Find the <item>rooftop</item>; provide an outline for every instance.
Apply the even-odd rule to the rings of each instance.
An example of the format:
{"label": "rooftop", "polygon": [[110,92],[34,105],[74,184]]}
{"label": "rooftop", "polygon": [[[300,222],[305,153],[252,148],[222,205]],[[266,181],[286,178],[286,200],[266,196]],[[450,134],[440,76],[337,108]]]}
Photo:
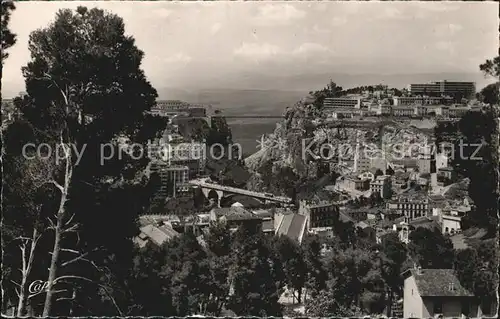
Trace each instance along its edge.
{"label": "rooftop", "polygon": [[262,218],[253,213],[247,210],[242,207],[234,206],[231,207],[217,208],[212,209],[212,210],[218,218],[224,217],[228,220],[243,220],[260,219]]}
{"label": "rooftop", "polygon": [[276,232],[277,235],[284,235],[300,243],[302,239],[305,227],[306,220],[307,220],[306,216],[301,215],[297,214],[288,214],[283,216],[282,220]]}
{"label": "rooftop", "polygon": [[167,225],[157,226],[150,224],[140,228],[141,233],[138,238],[145,240],[146,238],[150,240],[154,243],[159,246],[163,245],[165,242],[179,235],[180,234]]}
{"label": "rooftop", "polygon": [[419,271],[415,269],[412,269],[408,272],[414,277],[420,296],[425,297],[441,296],[452,297],[470,297],[474,295],[463,287],[452,269],[422,269]]}

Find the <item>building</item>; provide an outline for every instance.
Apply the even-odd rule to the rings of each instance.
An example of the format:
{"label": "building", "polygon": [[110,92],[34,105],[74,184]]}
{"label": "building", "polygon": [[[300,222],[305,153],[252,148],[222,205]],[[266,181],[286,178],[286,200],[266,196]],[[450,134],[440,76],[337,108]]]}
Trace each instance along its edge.
{"label": "building", "polygon": [[395,97],[393,98],[394,104],[394,106],[406,106],[419,105],[423,106],[432,105],[438,105],[442,104],[445,105],[452,103],[452,99],[448,97],[437,97],[423,96],[415,97],[417,96],[412,96],[410,97]]}
{"label": "building", "polygon": [[206,144],[197,142],[183,142],[179,143],[175,142],[176,143],[166,143],[162,145],[162,159],[170,165],[185,166],[189,167],[189,178],[192,179],[200,175],[203,175],[206,164]]}
{"label": "building", "polygon": [[448,108],[447,113],[447,117],[453,118],[457,118],[461,117],[470,110],[468,107],[464,106],[454,106],[456,107],[452,107]]}
{"label": "building", "polygon": [[176,193],[186,191],[189,171],[189,168],[185,166],[171,166],[167,163],[162,161],[152,161],[150,168],[151,173],[156,173],[160,176],[161,184],[160,188],[157,192],[155,198],[160,201],[170,196],[175,196]]}
{"label": "building", "polygon": [[324,201],[315,202],[311,201],[301,200],[299,203],[298,215],[299,214],[307,217],[307,228],[308,232],[311,228],[326,227],[331,227],[335,224],[335,220],[339,218],[339,208],[336,202]]}
{"label": "building", "polygon": [[476,86],[474,82],[453,82],[447,80],[439,82],[440,86],[440,91],[442,95],[449,96],[454,98],[458,101],[463,98],[470,99],[474,98],[476,91]]}
{"label": "building", "polygon": [[[274,220],[274,215],[271,211],[264,209],[260,209],[258,210],[254,210],[251,212],[262,219],[262,229],[263,233],[269,235],[274,235],[275,233]],[[242,207],[244,206],[240,203],[236,203],[231,206],[237,206]],[[235,204],[239,204],[240,205],[235,205]]]}
{"label": "building", "polygon": [[363,115],[367,115],[368,111],[359,109],[349,108],[351,109],[341,108],[334,108],[327,111],[327,112],[331,118],[336,119],[348,119],[356,117],[362,117]]}
{"label": "building", "polygon": [[162,116],[172,116],[176,115],[192,117],[196,117],[205,118],[207,114],[206,110],[208,106],[198,105],[193,105],[193,104],[178,100],[161,100],[157,101],[156,105],[151,108],[151,114]]}
{"label": "building", "polygon": [[249,225],[254,225],[256,226],[263,223],[263,218],[249,211],[242,207],[234,206],[230,207],[218,208],[213,208],[210,212],[210,219],[212,223],[217,221],[225,223],[228,225],[231,231],[236,231],[240,226],[244,224]]}
{"label": "building", "polygon": [[140,228],[140,234],[133,239],[134,243],[141,248],[145,247],[149,241],[150,242],[158,246],[161,246],[168,241],[180,235],[177,231],[175,231],[169,223],[160,221],[158,223],[146,225]]}
{"label": "building", "polygon": [[344,97],[342,98],[325,98],[324,103],[323,101],[323,106],[325,109],[338,108],[355,108],[359,109],[361,106],[361,99],[359,98],[350,98]]}
{"label": "building", "polygon": [[446,235],[453,235],[461,231],[461,222],[462,218],[461,216],[457,216],[445,214],[444,214],[440,216],[440,217],[442,228],[442,233]]}
{"label": "building", "polygon": [[370,184],[370,180],[365,179],[361,179],[356,176],[346,176],[344,179],[344,184],[346,189],[350,190],[354,190],[363,191],[368,189]]}
{"label": "building", "polygon": [[436,96],[448,96],[454,98],[457,102],[463,98],[469,99],[473,98],[476,92],[476,87],[474,82],[456,82],[448,81],[444,80],[444,81],[422,84],[410,84],[409,89],[411,95]]}
{"label": "building", "polygon": [[392,115],[398,117],[413,117],[415,114],[415,110],[413,107],[407,106],[393,106],[392,109]]}
{"label": "building", "polygon": [[427,197],[423,197],[401,196],[387,203],[387,208],[393,211],[397,214],[401,216],[402,215],[409,218],[409,221],[419,217],[428,216],[432,214],[432,208]]}
{"label": "building", "polygon": [[453,317],[458,318],[464,315],[468,317],[481,317],[480,308],[476,302],[473,294],[463,287],[452,269],[423,269],[418,268],[406,270],[403,274],[404,281],[403,300],[403,318],[435,318],[438,314],[448,318]]}
{"label": "building", "polygon": [[420,174],[426,174],[435,173],[436,171],[436,163],[435,154],[431,152],[431,151],[430,147],[425,147],[419,149],[418,159],[417,160],[418,170]]}
{"label": "building", "polygon": [[391,194],[392,185],[391,184],[391,180],[390,176],[386,175],[381,175],[383,176],[377,176],[374,180],[370,182],[370,189],[372,193],[376,193],[380,194],[381,198],[390,198]]}
{"label": "building", "polygon": [[416,95],[425,96],[440,96],[441,94],[441,89],[439,83],[433,82],[435,83],[414,84],[410,84],[409,87],[409,93],[414,96]]}
{"label": "building", "polygon": [[445,154],[441,153],[439,153],[435,155],[436,165],[436,170],[438,170],[441,168],[448,167],[448,158]]}

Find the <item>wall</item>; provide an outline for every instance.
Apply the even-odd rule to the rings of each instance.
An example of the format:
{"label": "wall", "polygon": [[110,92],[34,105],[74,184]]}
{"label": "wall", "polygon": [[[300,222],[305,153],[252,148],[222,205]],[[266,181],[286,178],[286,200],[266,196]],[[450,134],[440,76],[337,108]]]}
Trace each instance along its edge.
{"label": "wall", "polygon": [[422,299],[419,294],[414,278],[411,276],[406,278],[404,282],[404,291],[403,312],[404,318],[420,318],[427,317],[429,316],[424,316],[423,311],[423,303]]}

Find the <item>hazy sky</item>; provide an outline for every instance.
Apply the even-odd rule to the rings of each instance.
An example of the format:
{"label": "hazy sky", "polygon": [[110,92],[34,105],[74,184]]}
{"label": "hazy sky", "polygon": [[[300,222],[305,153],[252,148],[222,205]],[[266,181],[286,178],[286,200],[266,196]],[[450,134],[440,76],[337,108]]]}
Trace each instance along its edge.
{"label": "hazy sky", "polygon": [[139,48],[145,52],[142,68],[155,87],[224,86],[238,87],[238,80],[246,77],[302,75],[325,72],[398,74],[436,72],[478,72],[478,64],[498,54],[498,3],[494,2],[248,2],[77,2],[40,2],[16,2],[17,9],[12,15],[11,28],[18,36],[17,44],[9,50],[10,56],[5,63],[2,89],[5,97],[22,91],[24,86],[20,69],[29,59],[27,44],[29,33],[53,20],[57,10],[63,8],[75,8],[79,5],[107,9],[124,18],[127,33],[133,35]]}

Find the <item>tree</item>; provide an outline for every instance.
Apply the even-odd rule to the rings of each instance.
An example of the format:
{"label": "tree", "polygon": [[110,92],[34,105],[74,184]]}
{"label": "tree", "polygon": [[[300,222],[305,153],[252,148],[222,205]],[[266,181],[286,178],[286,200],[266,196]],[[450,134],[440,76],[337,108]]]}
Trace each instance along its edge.
{"label": "tree", "polygon": [[[1,6],[1,45],[2,51],[1,56],[2,66],[3,68],[3,62],[8,56],[7,49],[14,45],[16,41],[16,35],[11,32],[8,25],[10,20],[10,16],[13,10],[15,10],[15,6],[13,1],[2,1]],[[0,74],[1,76],[1,71]]]}
{"label": "tree", "polygon": [[288,288],[292,288],[294,296],[296,290],[298,303],[301,303],[302,297],[302,292],[305,285],[307,274],[307,266],[301,249],[299,245],[286,236],[281,236],[277,238],[276,248],[281,260],[286,278],[286,281]]}
{"label": "tree", "polygon": [[[25,125],[15,122],[2,133],[7,143],[2,149],[3,169],[2,190],[3,194],[2,242],[3,261],[2,274],[2,285],[4,290],[2,310],[7,313],[7,307],[14,306],[16,316],[25,316],[28,305],[28,283],[35,278],[42,278],[47,274],[39,272],[43,267],[43,261],[37,253],[42,247],[46,247],[46,241],[42,236],[47,226],[47,213],[50,209],[43,202],[53,196],[43,183],[47,161],[35,158],[29,161],[17,154],[12,135],[16,136],[21,133],[24,138],[30,138],[30,132],[23,129]],[[33,156],[29,152],[26,156]]]}
{"label": "tree", "polygon": [[448,269],[452,267],[454,253],[453,252],[453,245],[450,239],[446,237],[445,238],[437,228],[432,230],[420,227],[409,234],[409,240],[408,251],[410,255],[422,268],[441,269]]}
{"label": "tree", "polygon": [[363,314],[360,308],[355,306],[347,307],[340,305],[335,299],[334,295],[329,291],[323,290],[314,298],[307,300],[305,307],[305,314],[310,317],[362,317]]}
{"label": "tree", "polygon": [[382,268],[382,275],[390,290],[388,304],[391,305],[395,293],[398,296],[402,296],[402,292],[401,288],[403,285],[403,279],[401,275],[403,264],[407,257],[407,250],[404,244],[399,239],[398,235],[395,233],[390,233],[382,237],[381,246],[381,252],[383,255],[382,259],[383,263]]}
{"label": "tree", "polygon": [[377,169],[374,175],[376,179],[377,175],[378,176],[384,175],[383,171],[381,169]]}
{"label": "tree", "polygon": [[321,109],[323,107],[323,103],[326,98],[338,97],[342,95],[343,89],[330,79],[330,83],[324,88],[322,90],[311,92],[309,93],[314,97],[314,101],[313,104],[317,109]]}
{"label": "tree", "polygon": [[493,105],[499,103],[499,97],[500,93],[499,89],[500,85],[500,82],[496,82],[488,85],[482,89],[478,95],[478,99],[485,103]]}
{"label": "tree", "polygon": [[304,253],[308,271],[306,286],[308,294],[309,295],[314,298],[319,292],[326,288],[326,281],[328,277],[323,265],[321,258],[321,252],[322,246],[319,236],[306,236],[304,244]]}
{"label": "tree", "polygon": [[484,75],[486,75],[497,78],[500,76],[500,56],[494,57],[496,58],[486,60],[484,63],[479,66],[480,70],[486,74]]}
{"label": "tree", "polygon": [[220,316],[222,310],[226,303],[229,292],[229,270],[231,262],[231,241],[230,230],[227,224],[221,223],[214,223],[203,236],[209,251],[211,278],[211,296],[209,304],[207,308],[207,312],[216,316]]}
{"label": "tree", "polygon": [[272,250],[266,241],[259,224],[243,224],[235,234],[230,272],[230,280],[232,289],[232,293],[229,300],[228,307],[238,315],[245,316],[281,316],[281,305],[278,303],[280,292],[276,284],[275,269],[275,261]]}
{"label": "tree", "polygon": [[[36,134],[38,143],[45,143],[60,151],[59,163],[47,167],[45,182],[59,193],[53,200],[55,215],[50,228],[53,232],[48,284],[43,310],[45,316],[63,311],[63,303],[55,303],[56,286],[71,287],[67,299],[85,309],[85,314],[95,311],[103,315],[123,314],[121,309],[130,298],[130,290],[126,287],[132,263],[133,249],[132,239],[138,231],[135,221],[138,213],[144,210],[153,192],[143,171],[148,162],[147,156],[139,157],[118,139],[123,136],[144,146],[147,140],[159,134],[166,123],[163,119],[150,117],[144,113],[154,105],[157,95],[140,68],[143,53],[135,46],[133,38],[126,36],[122,19],[98,9],[89,10],[80,6],[76,11],[62,10],[57,13],[55,21],[47,27],[33,32],[30,36],[29,45],[31,60],[23,70],[28,95],[22,102],[22,113],[27,123]],[[113,284],[113,296],[103,290]],[[104,149],[110,153],[103,154]]]}
{"label": "tree", "polygon": [[451,164],[458,173],[470,179],[468,192],[475,205],[475,209],[468,213],[463,220],[464,225],[469,227],[473,226],[488,229],[488,236],[492,236],[496,233],[498,225],[498,219],[497,215],[498,207],[498,169],[497,171],[498,162],[497,141],[495,137],[498,133],[497,117],[499,113],[497,107],[490,106],[479,112],[468,112],[461,118],[458,124],[458,133],[460,137],[455,143],[454,147],[455,153]]}

